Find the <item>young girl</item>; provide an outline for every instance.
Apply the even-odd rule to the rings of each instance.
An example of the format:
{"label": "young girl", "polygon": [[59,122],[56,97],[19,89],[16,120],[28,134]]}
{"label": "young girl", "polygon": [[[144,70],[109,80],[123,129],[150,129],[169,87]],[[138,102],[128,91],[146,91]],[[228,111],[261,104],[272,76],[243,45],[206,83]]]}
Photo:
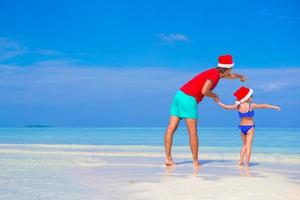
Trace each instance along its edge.
{"label": "young girl", "polygon": [[253,95],[253,90],[249,88],[244,87],[240,87],[234,94],[237,100],[235,105],[226,105],[217,100],[217,102],[222,108],[227,109],[237,109],[240,119],[240,123],[239,128],[241,132],[241,136],[243,144],[240,153],[240,159],[238,165],[243,165],[244,156],[246,159],[246,166],[250,166],[249,164],[251,155],[252,147],[252,143],[254,135],[254,129],[255,127],[253,118],[254,114],[254,109],[259,108],[269,108],[274,109],[278,111],[280,110],[280,107],[268,104],[258,104],[252,103]]}

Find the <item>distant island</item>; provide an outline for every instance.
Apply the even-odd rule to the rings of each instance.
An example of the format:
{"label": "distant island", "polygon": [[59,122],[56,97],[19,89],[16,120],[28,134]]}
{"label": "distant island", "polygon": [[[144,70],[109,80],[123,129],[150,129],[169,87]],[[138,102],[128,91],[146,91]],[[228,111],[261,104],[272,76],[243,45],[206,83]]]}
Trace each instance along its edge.
{"label": "distant island", "polygon": [[30,128],[45,128],[52,127],[54,126],[44,125],[28,125],[23,127]]}

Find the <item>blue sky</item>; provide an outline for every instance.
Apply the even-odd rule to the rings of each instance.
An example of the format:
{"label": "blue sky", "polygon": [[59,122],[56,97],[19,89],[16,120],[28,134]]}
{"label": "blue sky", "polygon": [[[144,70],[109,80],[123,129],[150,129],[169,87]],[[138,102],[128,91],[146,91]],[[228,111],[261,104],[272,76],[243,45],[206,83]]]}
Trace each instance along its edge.
{"label": "blue sky", "polygon": [[[278,104],[284,109],[280,112],[262,110],[257,112],[256,123],[262,126],[279,126],[300,127],[300,82],[297,77],[300,71],[300,15],[298,11],[300,4],[296,1],[172,1],[68,1],[4,1],[0,2],[0,81],[0,126],[22,126],[32,124],[47,124],[55,126],[165,126],[168,121],[168,111],[173,96],[179,87],[199,72],[216,65],[218,55],[230,53],[234,56],[235,65],[234,70],[248,76],[248,83],[242,84],[254,88],[256,93],[255,98],[258,102]],[[208,126],[236,126],[238,120],[235,112],[224,111],[217,107],[210,99],[206,99],[199,106],[199,125]],[[216,90],[226,104],[234,101],[232,94],[241,83],[237,81],[221,81]]]}

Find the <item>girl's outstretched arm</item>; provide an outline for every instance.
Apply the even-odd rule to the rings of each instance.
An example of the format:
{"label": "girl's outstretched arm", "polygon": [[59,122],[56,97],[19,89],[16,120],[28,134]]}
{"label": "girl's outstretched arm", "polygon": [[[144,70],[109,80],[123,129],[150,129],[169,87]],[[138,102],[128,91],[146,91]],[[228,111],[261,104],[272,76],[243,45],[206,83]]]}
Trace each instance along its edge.
{"label": "girl's outstretched arm", "polygon": [[237,105],[235,104],[231,105],[227,105],[222,103],[219,101],[217,101],[217,104],[223,108],[226,109],[237,109]]}
{"label": "girl's outstretched arm", "polygon": [[278,111],[282,110],[280,108],[280,107],[274,105],[266,104],[258,104],[252,103],[252,107],[255,109],[256,108],[267,108],[274,109]]}

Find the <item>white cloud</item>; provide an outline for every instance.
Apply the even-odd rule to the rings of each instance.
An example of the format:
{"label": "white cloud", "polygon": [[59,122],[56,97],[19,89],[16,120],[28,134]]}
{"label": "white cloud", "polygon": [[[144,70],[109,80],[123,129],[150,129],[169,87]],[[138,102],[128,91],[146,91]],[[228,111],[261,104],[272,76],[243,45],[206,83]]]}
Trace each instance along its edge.
{"label": "white cloud", "polygon": [[300,18],[299,17],[294,15],[294,16],[290,13],[283,13],[282,11],[272,8],[274,9],[262,9],[257,13],[263,17],[273,18],[281,21],[284,22],[284,21],[289,22],[299,22]]}
{"label": "white cloud", "polygon": [[20,55],[29,54],[34,54],[42,56],[60,56],[64,54],[62,53],[57,51],[45,49],[30,49],[20,43],[19,41],[8,38],[0,37],[0,62],[3,61],[8,60]]}
{"label": "white cloud", "polygon": [[288,88],[292,87],[296,88],[300,88],[300,80],[297,75],[300,73],[300,68],[276,68],[268,69],[264,68],[266,69],[244,69],[240,70],[248,76],[249,80],[248,82],[254,87],[258,89],[259,91],[264,92],[271,92],[282,91]]}
{"label": "white cloud", "polygon": [[[53,108],[57,109],[51,119],[57,123],[61,120],[70,119],[78,112],[85,113],[89,113],[85,116],[99,117],[102,124],[106,123],[105,119],[110,117],[114,119],[121,115],[134,120],[130,113],[145,113],[149,114],[149,121],[167,120],[170,104],[175,93],[182,85],[204,69],[199,69],[199,71],[181,70],[161,67],[151,68],[141,68],[119,67],[96,66],[84,65],[78,62],[70,60],[50,60],[23,67],[0,65],[0,105],[7,107],[11,106],[21,108],[41,107],[48,112],[52,112]],[[290,110],[299,107],[300,103],[299,101],[300,81],[297,76],[300,72],[300,68],[262,69],[238,69],[237,67],[236,72],[248,76],[248,80],[245,84],[237,80],[221,80],[219,84],[214,91],[218,94],[224,103],[234,103],[234,98],[232,94],[239,86],[244,85],[255,89],[255,102],[260,103],[269,103],[283,106],[283,110]],[[202,113],[206,113],[205,116],[202,115],[203,120],[209,120],[211,115],[219,114],[220,110],[211,99],[207,98],[198,106]],[[278,119],[285,120],[286,115],[282,116],[278,115]],[[288,123],[293,125],[299,122],[295,118],[294,122]],[[99,119],[90,119],[94,123],[99,122]],[[44,112],[40,112],[39,117],[44,117]],[[65,116],[58,119],[56,115]],[[141,120],[141,124],[145,123],[145,119]],[[81,117],[78,123],[83,123]],[[26,111],[31,113],[31,109]],[[136,121],[132,121],[133,125]]]}
{"label": "white cloud", "polygon": [[18,41],[7,38],[2,38],[4,37],[0,38],[0,61],[6,60],[17,56],[21,54],[23,54],[27,52],[27,49],[18,42]]}
{"label": "white cloud", "polygon": [[245,75],[247,78],[247,82],[241,82],[237,80],[222,80],[219,84],[214,91],[220,96],[222,101],[224,100],[225,103],[229,103],[233,102],[236,98],[232,95],[239,87],[244,86],[254,89],[255,102],[260,103],[272,103],[282,105],[286,103],[288,105],[297,103],[299,106],[300,100],[300,79],[297,77],[300,72],[300,68],[274,68],[270,69],[266,68],[239,69],[237,66],[234,70],[234,72]]}
{"label": "white cloud", "polygon": [[292,84],[284,80],[282,81],[277,81],[271,82],[266,85],[265,91],[273,91],[280,90],[286,88]]}
{"label": "white cloud", "polygon": [[51,50],[41,49],[40,49],[33,51],[33,52],[40,55],[51,56],[62,55],[62,53],[57,51]]}
{"label": "white cloud", "polygon": [[187,43],[191,40],[185,35],[180,33],[172,33],[167,35],[163,33],[159,34],[158,36],[162,42],[170,44],[177,42],[183,42]]}
{"label": "white cloud", "polygon": [[[27,74],[29,76],[34,76],[35,73],[38,78],[37,73],[41,73],[41,78],[43,73],[53,74],[53,81],[54,81],[56,77],[64,77],[63,80],[71,80],[69,79],[80,80],[84,76],[94,80],[102,80],[102,88],[106,87],[106,82],[111,87],[113,83],[119,88],[115,88],[127,90],[127,86],[130,88],[138,88],[142,93],[144,89],[158,92],[159,90],[168,91],[173,91],[179,88],[183,84],[205,69],[193,70],[176,69],[161,67],[145,67],[141,68],[133,67],[118,67],[98,66],[82,64],[79,60],[65,59],[56,59],[37,62],[31,65],[19,67],[16,65],[0,65],[0,78],[4,78],[7,74],[3,74],[4,71],[10,71],[9,74],[17,76],[18,74],[16,69],[20,69],[21,75]],[[247,81],[243,83],[239,81],[232,81],[228,80],[220,82],[222,86],[215,88],[224,94],[230,94],[241,85],[253,88],[257,92],[261,93],[278,92],[282,92],[289,88],[293,88],[300,89],[300,80],[297,75],[300,74],[300,68],[296,68],[248,69],[241,69],[235,68],[234,72],[245,75],[247,77]]]}
{"label": "white cloud", "polygon": [[[0,65],[0,86],[10,86],[26,87],[41,88],[45,87],[55,91],[72,91],[72,88],[83,88],[82,93],[91,93],[93,96],[97,91],[106,93],[123,94],[128,97],[148,95],[159,96],[159,94],[167,95],[172,93],[202,70],[198,71],[181,70],[168,68],[142,68],[93,66],[84,65],[74,60],[58,59],[60,60],[50,60],[36,63],[32,65],[23,67],[12,66],[11,70],[7,65]],[[236,89],[242,85],[253,88],[257,94],[263,94],[267,96],[270,92],[280,94],[289,93],[293,96],[295,96],[292,91],[284,91],[288,88],[293,88],[300,89],[300,81],[295,74],[300,74],[300,68],[286,68],[284,69],[236,69],[237,73],[246,75],[248,78],[247,82],[243,83],[239,81],[222,80],[215,91],[226,98],[233,99],[232,94]],[[117,98],[118,95],[113,95],[109,98]]]}

